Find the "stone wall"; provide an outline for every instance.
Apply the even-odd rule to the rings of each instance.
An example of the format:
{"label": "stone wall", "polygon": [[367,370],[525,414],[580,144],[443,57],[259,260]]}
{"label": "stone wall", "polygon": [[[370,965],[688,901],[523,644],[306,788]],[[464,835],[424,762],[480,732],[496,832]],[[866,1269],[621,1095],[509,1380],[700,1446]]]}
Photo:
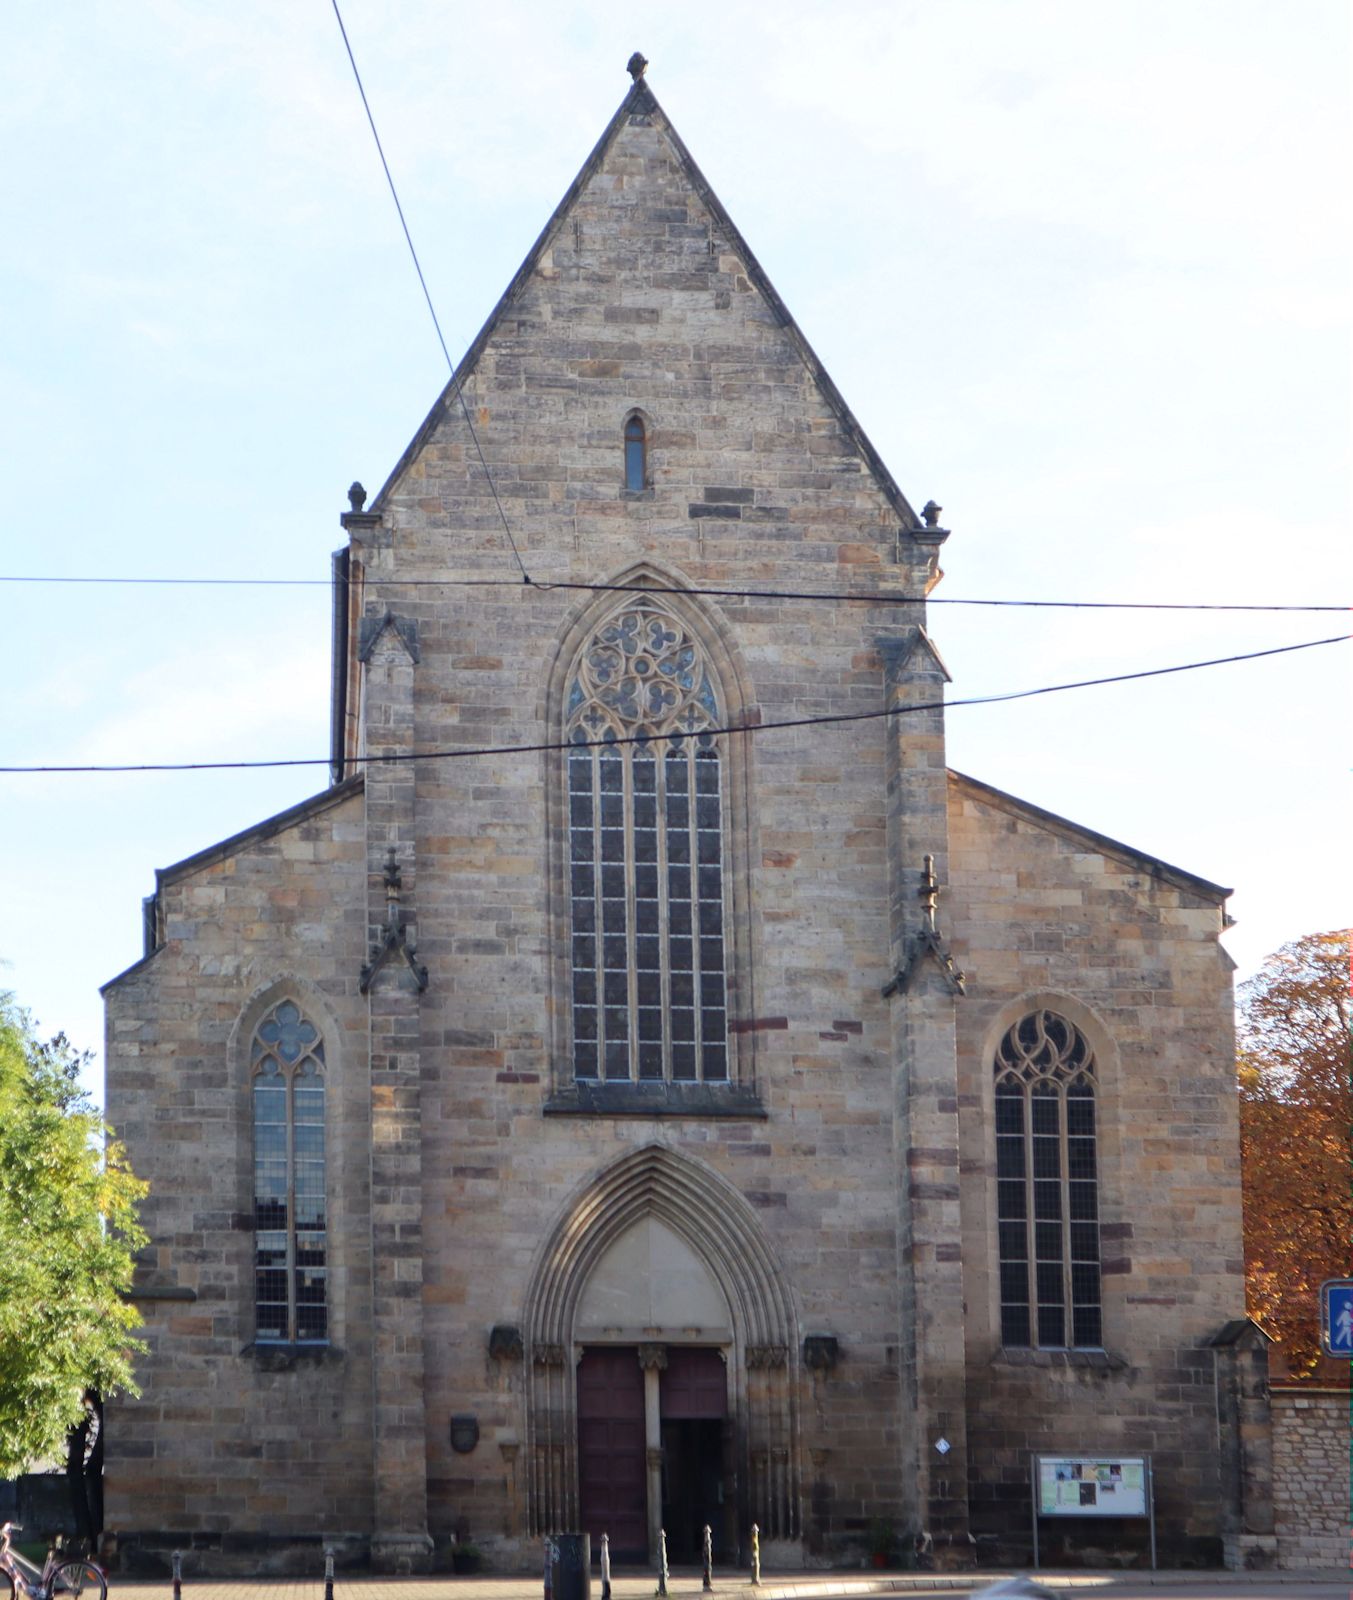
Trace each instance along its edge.
{"label": "stone wall", "polygon": [[[896,1167],[891,1006],[880,993],[891,972],[884,728],[871,722],[726,740],[732,1078],[766,1115],[570,1114],[569,941],[560,763],[545,753],[432,763],[417,768],[419,952],[432,974],[422,1013],[428,1521],[438,1540],[459,1525],[502,1560],[528,1547],[531,1503],[555,1470],[525,1402],[532,1371],[488,1358],[489,1328],[528,1322],[527,1292],[543,1237],[616,1164],[656,1142],[741,1193],[792,1286],[798,1319],[786,1368],[749,1373],[749,1389],[786,1382],[783,1471],[812,1477],[810,1543],[860,1539],[874,1515],[901,1517],[911,1488],[899,1415]],[[638,582],[670,587],[789,587],[919,596],[929,568],[778,310],[761,294],[740,243],[692,183],[660,113],[639,104],[583,184],[476,355],[468,397],[509,523],[537,584]],[[417,622],[416,739],[424,747],[530,744],[560,739],[569,676],[588,633],[624,599],[541,587],[405,587],[403,579],[511,578],[514,566],[458,402],[437,407],[404,470],[374,505],[381,525],[353,545],[367,617],[391,608]],[[883,638],[906,636],[921,607],[686,597],[670,604],[706,649],[727,720],[763,723],[883,705]],[[624,420],[637,408],[648,421],[650,486],[625,489]],[[799,1343],[806,1333],[837,1335],[843,1358],[832,1373],[796,1376]],[[467,1456],[449,1446],[448,1416],[475,1414],[482,1442]]]}
{"label": "stone wall", "polygon": [[[369,1125],[364,1006],[357,989],[365,948],[363,805],[360,785],[347,785],[159,875],[160,949],[107,986],[108,1117],[150,1190],[141,1214],[152,1241],[138,1270],[136,1295],[149,1351],[136,1362],[143,1396],[109,1402],[106,1423],[106,1521],[126,1570],[166,1570],[170,1549],[184,1547],[189,1569],[258,1568],[287,1543],[304,1563],[306,1541],[370,1530],[371,1520],[369,1228],[366,1219]],[[249,1045],[252,1028],[273,1003],[293,997],[325,1033],[330,1213],[331,1347],[292,1353],[254,1349],[253,1193]]]}
{"label": "stone wall", "polygon": [[[1222,1565],[1226,1493],[1217,1464],[1217,1357],[1209,1342],[1244,1307],[1229,959],[1218,943],[1221,892],[995,790],[954,775],[951,782],[951,886],[944,912],[969,991],[958,1007],[963,1177],[963,1234],[973,1526],[1013,1559],[1026,1554],[1029,1541],[1029,1451],[1151,1453],[1154,1467],[1159,1548],[1165,1565]],[[992,1057],[1006,1027],[1038,1005],[1059,1011],[1078,1027],[1095,1052],[1104,1350],[1062,1352],[1001,1349],[994,1170]],[[1048,1562],[1084,1560],[1096,1546],[1145,1553],[1146,1529],[1135,1524],[1102,1522],[1070,1530],[1064,1551],[1045,1551]]]}
{"label": "stone wall", "polygon": [[1279,1565],[1286,1569],[1347,1569],[1353,1559],[1353,1527],[1351,1523],[1350,1452],[1353,1435],[1353,1395],[1349,1388],[1274,1388],[1272,1394],[1275,1477],[1275,1513]]}

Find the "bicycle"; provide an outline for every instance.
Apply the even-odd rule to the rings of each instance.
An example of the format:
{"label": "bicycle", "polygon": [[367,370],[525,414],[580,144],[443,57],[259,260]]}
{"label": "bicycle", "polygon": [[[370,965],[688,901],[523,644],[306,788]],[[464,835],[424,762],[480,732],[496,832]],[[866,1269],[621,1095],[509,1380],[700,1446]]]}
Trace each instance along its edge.
{"label": "bicycle", "polygon": [[61,1561],[55,1545],[49,1546],[45,1562],[40,1570],[12,1547],[12,1533],[23,1531],[21,1526],[8,1522],[0,1526],[0,1600],[64,1600],[107,1600],[107,1579],[101,1568],[93,1561],[77,1559]]}

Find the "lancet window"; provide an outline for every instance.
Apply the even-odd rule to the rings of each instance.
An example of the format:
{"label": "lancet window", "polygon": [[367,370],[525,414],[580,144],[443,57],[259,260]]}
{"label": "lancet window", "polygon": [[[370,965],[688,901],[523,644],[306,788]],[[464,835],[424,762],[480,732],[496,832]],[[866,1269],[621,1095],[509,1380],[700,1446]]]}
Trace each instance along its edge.
{"label": "lancet window", "polygon": [[641,491],[647,486],[647,437],[643,419],[637,414],[632,414],[626,421],[624,429],[624,453],[625,487],[627,491]]}
{"label": "lancet window", "polygon": [[269,1011],[252,1034],[251,1051],[254,1148],[256,1340],[261,1343],[324,1343],[328,1338],[325,1158],[325,1049],[320,1031],[292,1000],[284,1000]]}
{"label": "lancet window", "polygon": [[1096,1077],[1093,1051],[1083,1035],[1068,1019],[1053,1010],[1035,1010],[1012,1025],[1001,1041],[994,1060],[999,1251],[1002,1343],[1009,1347],[1099,1347],[1102,1343],[1096,1130]]}
{"label": "lancet window", "polygon": [[723,720],[710,665],[690,628],[660,602],[646,595],[612,616],[596,630],[580,654],[567,696],[569,864],[572,953],[572,1032],[574,1073],[579,1080],[725,1082],[729,1076],[725,943],[726,887],[724,824],[726,779],[719,741],[709,731]]}

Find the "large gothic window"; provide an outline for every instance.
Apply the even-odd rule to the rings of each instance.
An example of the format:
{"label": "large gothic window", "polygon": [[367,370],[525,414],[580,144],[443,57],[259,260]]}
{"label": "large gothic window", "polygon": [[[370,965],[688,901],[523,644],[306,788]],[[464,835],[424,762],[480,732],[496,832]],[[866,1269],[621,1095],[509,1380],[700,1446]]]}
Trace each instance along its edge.
{"label": "large gothic window", "polygon": [[254,1136],[256,1340],[265,1343],[321,1343],[327,1339],[327,1270],[325,1178],[325,1064],[321,1033],[291,1000],[283,1000],[267,1013],[254,1032],[250,1050]]}
{"label": "large gothic window", "polygon": [[722,717],[710,667],[690,629],[659,602],[645,595],[603,623],[583,647],[567,692],[567,737],[574,746],[567,758],[574,1073],[581,1080],[724,1082],[729,1078],[725,948],[724,766],[717,739],[708,732]]}
{"label": "large gothic window", "polygon": [[1009,1347],[1097,1347],[1102,1344],[1095,1108],[1095,1062],[1089,1043],[1070,1021],[1052,1010],[1036,1010],[1012,1025],[997,1048],[994,1064],[1002,1344]]}

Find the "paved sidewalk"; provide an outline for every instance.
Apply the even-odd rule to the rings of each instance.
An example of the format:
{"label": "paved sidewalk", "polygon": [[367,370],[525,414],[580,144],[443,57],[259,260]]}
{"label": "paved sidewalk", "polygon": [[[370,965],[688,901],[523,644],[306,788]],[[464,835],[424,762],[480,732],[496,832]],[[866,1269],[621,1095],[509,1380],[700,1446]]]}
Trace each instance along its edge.
{"label": "paved sidewalk", "polygon": [[[1091,1600],[1083,1591],[1142,1587],[1232,1589],[1241,1599],[1256,1588],[1350,1583],[1349,1568],[1327,1571],[1238,1572],[1150,1570],[1002,1570],[889,1573],[850,1571],[763,1574],[760,1586],[753,1589],[744,1573],[715,1575],[713,1600],[859,1600],[920,1592],[968,1592],[1007,1577],[1029,1577],[1044,1587]],[[543,1580],[533,1575],[401,1578],[339,1573],[334,1580],[334,1600],[542,1600]],[[323,1580],[185,1578],[181,1600],[324,1600]],[[117,1600],[171,1600],[171,1581],[123,1577],[115,1573],[109,1579]],[[654,1576],[626,1574],[613,1579],[613,1600],[654,1600]],[[683,1573],[669,1578],[669,1600],[703,1600],[700,1575]],[[590,1600],[601,1600],[601,1583],[594,1572]]]}

